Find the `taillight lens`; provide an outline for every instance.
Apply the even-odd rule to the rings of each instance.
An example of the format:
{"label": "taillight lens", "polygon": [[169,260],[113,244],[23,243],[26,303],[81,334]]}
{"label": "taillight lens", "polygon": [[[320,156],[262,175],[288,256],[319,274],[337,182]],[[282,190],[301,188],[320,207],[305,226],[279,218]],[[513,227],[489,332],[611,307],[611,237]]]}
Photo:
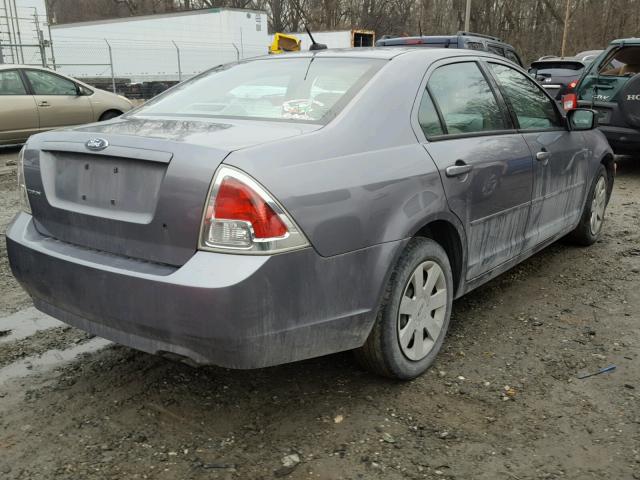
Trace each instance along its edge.
{"label": "taillight lens", "polygon": [[578,82],[575,80],[569,83],[568,88],[572,90],[576,88]]}
{"label": "taillight lens", "polygon": [[21,210],[28,214],[32,214],[26,186],[24,171],[24,160],[25,146],[20,151],[18,155],[17,168],[17,174],[19,194],[19,203]]}
{"label": "taillight lens", "polygon": [[572,110],[578,108],[578,102],[577,95],[572,93],[566,95],[564,95],[562,99],[563,108],[567,111]]}
{"label": "taillight lens", "polygon": [[217,171],[212,184],[209,197],[202,224],[202,231],[200,241],[200,248],[206,250],[242,253],[269,254],[305,247],[309,245],[301,231],[280,205],[261,185],[244,173],[232,167],[224,166]]}

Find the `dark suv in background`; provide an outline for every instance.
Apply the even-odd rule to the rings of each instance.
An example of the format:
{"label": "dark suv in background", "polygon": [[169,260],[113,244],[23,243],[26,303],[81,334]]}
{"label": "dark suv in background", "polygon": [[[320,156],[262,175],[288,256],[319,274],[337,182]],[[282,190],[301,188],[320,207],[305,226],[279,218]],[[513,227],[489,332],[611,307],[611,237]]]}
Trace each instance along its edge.
{"label": "dark suv in background", "polygon": [[614,40],[586,69],[577,86],[575,94],[564,95],[563,106],[567,110],[582,106],[597,110],[599,124],[615,153],[622,155],[640,155],[640,38]]}
{"label": "dark suv in background", "polygon": [[447,48],[466,49],[484,51],[496,54],[506,58],[519,66],[524,66],[514,47],[503,42],[500,38],[481,34],[461,31],[454,35],[438,36],[391,37],[384,36],[375,43],[376,47],[387,46],[409,46],[439,48]]}
{"label": "dark suv in background", "polygon": [[585,64],[577,59],[552,57],[539,60],[532,63],[528,71],[550,95],[555,100],[560,101],[564,95],[573,92],[585,68]]}

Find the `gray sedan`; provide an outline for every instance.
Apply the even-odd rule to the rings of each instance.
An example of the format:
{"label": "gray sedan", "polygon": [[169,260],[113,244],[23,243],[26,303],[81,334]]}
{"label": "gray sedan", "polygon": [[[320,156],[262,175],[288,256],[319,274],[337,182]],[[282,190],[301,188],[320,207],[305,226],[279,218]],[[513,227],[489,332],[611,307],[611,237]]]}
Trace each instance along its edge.
{"label": "gray sedan", "polygon": [[143,107],[112,121],[32,136],[20,155],[19,178],[22,207],[6,234],[10,266],[39,309],[74,326],[137,349],[197,363],[237,368],[257,368],[348,350],[374,372],[405,380],[423,373],[434,360],[447,332],[453,301],[566,235],[584,246],[596,242],[602,231],[604,213],[613,186],[613,155],[605,138],[595,127],[594,111],[577,109],[562,117],[554,101],[522,70],[499,56],[466,50],[381,48],[314,52],[256,59],[213,69],[174,88]]}

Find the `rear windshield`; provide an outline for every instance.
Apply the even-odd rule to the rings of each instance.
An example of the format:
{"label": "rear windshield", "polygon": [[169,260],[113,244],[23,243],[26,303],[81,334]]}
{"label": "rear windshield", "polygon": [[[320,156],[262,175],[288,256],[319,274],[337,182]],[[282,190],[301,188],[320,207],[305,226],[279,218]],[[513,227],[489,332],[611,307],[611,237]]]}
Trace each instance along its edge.
{"label": "rear windshield", "polygon": [[314,123],[326,123],[337,114],[385,62],[384,60],[355,58],[300,58],[264,59],[220,66],[179,85],[135,112],[135,116],[165,116],[176,115],[194,117],[216,117]]}

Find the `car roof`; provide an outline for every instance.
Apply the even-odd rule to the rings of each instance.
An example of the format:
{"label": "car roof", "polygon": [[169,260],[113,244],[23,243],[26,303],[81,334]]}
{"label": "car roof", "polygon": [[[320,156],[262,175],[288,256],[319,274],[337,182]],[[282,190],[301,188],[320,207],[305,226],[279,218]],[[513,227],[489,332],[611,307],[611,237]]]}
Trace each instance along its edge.
{"label": "car roof", "polygon": [[619,45],[623,44],[636,45],[640,45],[640,37],[632,37],[630,38],[613,40],[610,44],[611,45]]}
{"label": "car roof", "polygon": [[[407,47],[394,48],[396,47],[387,48],[371,47],[358,47],[354,48],[330,48],[312,51],[307,50],[296,52],[288,52],[276,55],[268,55],[253,58],[257,59],[272,59],[298,57],[339,57],[362,58],[375,58],[387,60],[411,50]],[[244,60],[249,61],[254,59],[250,58]]]}
{"label": "car roof", "polygon": [[337,58],[341,57],[346,58],[368,58],[375,59],[390,60],[401,55],[407,55],[420,56],[426,61],[435,61],[444,58],[469,56],[474,57],[489,57],[504,60],[503,56],[492,54],[489,52],[478,50],[447,48],[417,48],[413,45],[403,46],[361,47],[337,49],[328,49],[312,51],[291,52],[275,55],[269,55],[245,60],[248,61],[265,59],[267,60],[283,58],[307,58],[314,57]]}
{"label": "car roof", "polygon": [[[480,34],[461,32],[454,35],[433,35],[411,36],[389,37],[379,39],[379,41],[390,42],[402,42],[408,40],[423,40],[421,41],[431,40],[433,44],[439,41],[456,42],[461,38],[469,39],[473,41],[484,42],[489,42],[501,45],[510,49],[515,50],[513,46],[498,38]],[[396,46],[392,44],[391,46]]]}

